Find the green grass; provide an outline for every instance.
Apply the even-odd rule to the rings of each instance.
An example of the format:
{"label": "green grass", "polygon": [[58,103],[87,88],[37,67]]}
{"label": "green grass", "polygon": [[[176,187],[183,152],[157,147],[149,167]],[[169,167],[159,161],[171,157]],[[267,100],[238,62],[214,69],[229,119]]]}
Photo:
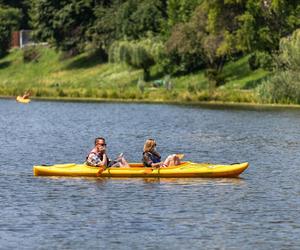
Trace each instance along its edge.
{"label": "green grass", "polygon": [[115,64],[103,63],[96,54],[85,53],[70,59],[61,60],[61,55],[51,48],[45,47],[38,48],[40,55],[38,62],[23,63],[23,51],[19,49],[12,50],[6,57],[0,59],[0,96],[15,96],[21,94],[28,89],[32,90],[33,96],[40,97],[48,97],[91,98],[130,99],[160,101],[219,101],[242,102],[256,102],[255,87],[269,74],[261,69],[254,71],[250,70],[248,64],[248,58],[244,57],[237,61],[228,63],[224,68],[223,72],[226,82],[226,84],[216,89],[211,90],[203,71],[183,76],[173,77],[171,80],[173,87],[171,91],[167,91],[164,87],[157,88],[153,88],[150,82],[145,83],[145,89],[143,93],[137,86],[138,79],[143,75],[142,70],[133,69],[123,64]]}

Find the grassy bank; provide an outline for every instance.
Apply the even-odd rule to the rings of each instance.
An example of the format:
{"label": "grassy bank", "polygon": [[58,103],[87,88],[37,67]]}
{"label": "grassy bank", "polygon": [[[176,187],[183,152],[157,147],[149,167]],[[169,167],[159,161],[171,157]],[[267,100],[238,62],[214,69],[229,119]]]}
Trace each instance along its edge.
{"label": "grassy bank", "polygon": [[40,55],[37,61],[24,63],[23,58],[23,51],[19,49],[12,50],[8,55],[0,60],[0,96],[16,96],[21,94],[28,89],[32,90],[33,97],[42,98],[70,98],[87,100],[88,99],[100,99],[158,101],[194,102],[203,101],[240,102],[248,102],[255,103],[259,102],[255,88],[268,74],[266,71],[260,69],[255,71],[250,70],[248,64],[248,58],[244,57],[237,61],[228,63],[225,67],[223,72],[226,83],[216,89],[212,89],[206,79],[203,72],[177,77],[171,77],[172,89],[166,89],[165,85],[153,87],[153,81],[164,78],[155,73],[155,68],[153,68],[151,73],[152,81],[137,84],[144,73],[140,70],[133,69],[125,65],[102,63],[96,55],[86,53],[70,59],[61,60],[61,55],[50,48],[44,47],[38,49]]}

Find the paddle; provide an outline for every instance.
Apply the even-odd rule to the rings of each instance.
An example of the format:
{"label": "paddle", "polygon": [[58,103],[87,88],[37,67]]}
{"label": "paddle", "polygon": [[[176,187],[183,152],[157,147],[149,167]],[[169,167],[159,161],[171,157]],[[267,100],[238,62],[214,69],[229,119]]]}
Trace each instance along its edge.
{"label": "paddle", "polygon": [[[145,168],[144,170],[144,174],[148,174],[153,173],[151,172],[155,169],[153,168]],[[108,168],[110,167],[104,168],[105,167],[100,167],[99,171],[97,173],[98,178],[107,168]],[[176,155],[180,160],[184,158],[185,155],[183,154],[176,154]],[[160,169],[160,168],[161,167],[157,168]]]}
{"label": "paddle", "polygon": [[99,169],[96,175],[98,178],[102,173],[103,172],[108,168],[103,167],[99,167]]}

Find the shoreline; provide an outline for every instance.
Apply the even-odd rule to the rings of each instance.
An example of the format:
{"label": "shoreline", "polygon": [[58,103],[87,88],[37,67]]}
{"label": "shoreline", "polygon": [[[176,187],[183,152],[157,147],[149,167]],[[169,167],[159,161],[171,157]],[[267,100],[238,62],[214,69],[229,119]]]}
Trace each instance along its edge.
{"label": "shoreline", "polygon": [[[32,97],[31,100],[43,101],[64,102],[74,102],[97,103],[129,103],[140,104],[167,104],[189,106],[193,106],[217,108],[240,108],[263,109],[300,109],[300,104],[270,104],[272,103],[266,104],[257,103],[237,102],[232,102],[210,101],[181,101],[159,100],[137,99],[129,99],[97,98],[84,98],[56,97]],[[0,96],[0,99],[6,99],[10,100],[10,99],[14,100],[17,98],[13,96]]]}

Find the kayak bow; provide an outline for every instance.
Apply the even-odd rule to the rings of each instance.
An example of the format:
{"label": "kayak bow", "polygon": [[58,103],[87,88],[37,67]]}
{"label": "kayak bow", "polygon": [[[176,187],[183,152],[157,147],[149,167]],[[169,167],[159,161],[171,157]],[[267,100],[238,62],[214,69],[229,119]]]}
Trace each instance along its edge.
{"label": "kayak bow", "polygon": [[22,103],[26,104],[30,102],[32,100],[28,99],[24,99],[23,97],[19,96],[17,96],[16,101]]}

